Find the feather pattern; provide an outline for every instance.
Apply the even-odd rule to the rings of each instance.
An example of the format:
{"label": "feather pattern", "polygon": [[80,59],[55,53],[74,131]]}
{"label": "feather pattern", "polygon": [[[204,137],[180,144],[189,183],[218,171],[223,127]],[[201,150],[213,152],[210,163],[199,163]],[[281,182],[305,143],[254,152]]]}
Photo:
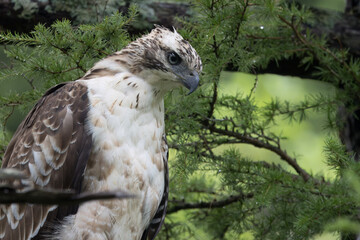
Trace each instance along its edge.
{"label": "feather pattern", "polygon": [[[16,168],[29,175],[36,186],[57,189],[73,189],[80,192],[81,179],[77,176],[82,176],[91,148],[91,139],[88,135],[85,125],[89,102],[87,96],[87,87],[77,82],[71,82],[58,85],[48,91],[39,101],[21,124],[16,132],[5,153],[2,168]],[[60,218],[74,211],[66,207],[57,208],[55,206],[20,204],[11,204],[9,205],[1,205],[0,214],[0,238],[15,240],[29,239],[35,236],[42,230],[45,220],[50,221],[55,218]],[[52,217],[47,216],[51,212]]]}
{"label": "feather pattern", "polygon": [[164,222],[166,214],[167,205],[168,205],[169,183],[168,161],[169,152],[168,151],[168,147],[165,134],[163,136],[162,144],[161,149],[162,147],[162,157],[164,164],[165,172],[164,177],[165,181],[165,185],[164,190],[160,204],[156,212],[156,213],[150,222],[150,224],[143,234],[141,240],[151,240],[155,239],[156,236],[160,230],[161,227]]}

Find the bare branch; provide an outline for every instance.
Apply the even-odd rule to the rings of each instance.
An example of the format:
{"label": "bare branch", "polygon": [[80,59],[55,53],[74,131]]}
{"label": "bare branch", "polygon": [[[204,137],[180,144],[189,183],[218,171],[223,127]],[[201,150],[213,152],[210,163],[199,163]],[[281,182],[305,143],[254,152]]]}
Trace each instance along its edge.
{"label": "bare branch", "polygon": [[27,191],[21,192],[13,192],[6,188],[0,189],[0,204],[21,203],[41,204],[56,205],[76,205],[84,202],[96,200],[102,200],[119,199],[132,198],[136,197],[135,195],[126,193],[122,191],[117,191],[101,192],[91,193],[87,192],[78,194],[68,190],[40,189],[31,189]]}
{"label": "bare branch", "polygon": [[70,189],[55,189],[45,188],[41,189],[35,186],[32,181],[27,178],[29,177],[20,170],[8,168],[10,169],[0,169],[0,204],[21,203],[41,204],[56,205],[76,205],[85,202],[95,200],[103,200],[118,199],[133,198],[137,196],[120,190],[116,191],[100,192],[89,193],[91,192],[77,193]]}
{"label": "bare branch", "polygon": [[179,201],[173,201],[177,203],[166,212],[169,214],[174,213],[181,210],[194,209],[200,209],[209,208],[207,209],[216,208],[220,208],[233,203],[245,200],[246,199],[250,199],[254,197],[254,193],[249,193],[247,194],[242,194],[234,196],[230,196],[230,197],[220,201],[217,201],[215,198],[213,201],[209,202],[188,203],[187,202]]}

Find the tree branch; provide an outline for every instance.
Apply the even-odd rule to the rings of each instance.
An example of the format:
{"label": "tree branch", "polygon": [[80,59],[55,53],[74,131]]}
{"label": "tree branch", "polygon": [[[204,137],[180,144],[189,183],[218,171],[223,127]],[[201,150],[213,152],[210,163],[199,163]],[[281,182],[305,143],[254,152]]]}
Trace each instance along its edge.
{"label": "tree branch", "polygon": [[[313,35],[320,36],[322,35],[327,36],[328,47],[338,49],[349,49],[349,53],[355,57],[360,57],[360,46],[356,40],[359,39],[360,33],[360,17],[349,12],[343,13],[336,12],[332,10],[324,10],[311,7],[311,9],[317,17],[315,18],[316,22],[311,25],[307,23],[306,27]],[[313,74],[317,71],[319,63],[316,59],[311,66],[305,66],[301,64],[301,57],[292,56],[292,58],[272,60],[266,67],[257,67],[255,70],[256,73],[269,73],[294,76],[302,78],[308,78],[317,79],[317,76]],[[266,36],[255,36],[249,35],[246,37],[254,39],[264,39],[283,40],[277,37],[274,38]],[[227,67],[227,71],[237,71],[238,69],[233,67],[231,61]],[[335,61],[343,61],[335,56],[333,56]],[[334,21],[335,18],[337,22],[332,25],[328,24]],[[296,37],[303,38],[295,33]],[[327,52],[329,50],[323,49]]]}
{"label": "tree branch", "polygon": [[77,193],[70,189],[59,189],[39,188],[34,186],[33,182],[29,179],[27,175],[16,169],[11,168],[7,169],[0,169],[0,204],[23,203],[57,205],[77,205],[84,202],[96,200],[123,199],[136,197],[135,195],[127,193],[123,191],[94,192],[94,193],[87,192],[81,193]]}
{"label": "tree branch", "polygon": [[286,161],[289,165],[293,167],[298,174],[302,177],[304,181],[307,181],[312,178],[308,173],[297,164],[296,159],[290,157],[285,151],[278,147],[249,136],[243,135],[236,132],[221,129],[214,127],[210,127],[210,131],[213,132],[237,138],[245,143],[247,143],[259,148],[264,148],[269,150],[277,154],[282,160]]}
{"label": "tree branch", "polygon": [[170,214],[174,213],[181,210],[194,209],[200,209],[209,208],[207,209],[216,208],[220,208],[233,203],[245,200],[246,199],[250,199],[254,197],[254,193],[250,193],[246,194],[242,194],[234,196],[231,196],[218,202],[215,198],[213,201],[209,202],[189,203],[188,202],[176,201],[176,204],[172,207],[168,209],[167,213]]}
{"label": "tree branch", "polygon": [[27,191],[21,192],[12,192],[7,189],[0,189],[0,204],[23,203],[37,204],[60,205],[77,205],[81,203],[96,200],[104,200],[119,199],[132,198],[136,197],[135,195],[126,193],[122,191],[96,192],[92,193],[86,192],[78,194],[73,192],[69,190],[41,189],[31,189]]}

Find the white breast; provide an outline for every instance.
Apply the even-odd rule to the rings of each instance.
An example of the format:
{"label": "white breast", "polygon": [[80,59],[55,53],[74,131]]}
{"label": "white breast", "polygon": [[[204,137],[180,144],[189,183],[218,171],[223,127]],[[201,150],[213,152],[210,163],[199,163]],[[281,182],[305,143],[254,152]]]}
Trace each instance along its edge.
{"label": "white breast", "polygon": [[143,232],[158,208],[164,189],[164,167],[160,148],[164,129],[164,122],[163,99],[153,99],[153,89],[141,79],[131,76],[127,72],[110,77],[104,77],[83,81],[88,87],[89,98],[91,106],[89,111],[88,126],[92,133],[93,145],[91,156],[86,168],[83,184],[83,191],[89,191],[94,192],[112,190],[121,190],[136,194],[137,198],[125,200],[97,201],[81,205],[76,216],[68,218],[67,225],[61,232],[64,239],[76,239],[71,237],[81,238],[84,234],[91,239],[140,239]]}

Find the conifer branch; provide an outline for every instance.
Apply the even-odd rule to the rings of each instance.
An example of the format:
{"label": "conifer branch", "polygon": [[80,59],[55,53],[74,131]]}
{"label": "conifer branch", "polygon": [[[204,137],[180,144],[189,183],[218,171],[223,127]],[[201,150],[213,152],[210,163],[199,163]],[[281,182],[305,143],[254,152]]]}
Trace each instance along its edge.
{"label": "conifer branch", "polygon": [[218,84],[215,80],[213,86],[213,92],[211,101],[209,105],[208,118],[212,118],[215,108],[216,100],[217,102],[218,92]]}
{"label": "conifer branch", "polygon": [[298,104],[290,104],[287,100],[283,103],[276,99],[272,100],[270,103],[263,107],[264,112],[263,110],[262,114],[267,121],[274,121],[274,117],[284,115],[290,119],[295,119],[295,115],[298,114],[300,115],[299,122],[306,118],[306,112],[310,110],[317,111],[321,109],[333,108],[335,110],[340,101],[321,95],[317,96],[308,98]]}
{"label": "conifer branch", "polygon": [[245,14],[249,6],[250,6],[249,1],[250,0],[245,0],[244,3],[244,5],[240,16],[240,20],[237,24],[236,28],[236,32],[234,40],[231,45],[233,47],[238,39],[241,25],[243,22],[245,18]]}
{"label": "conifer branch", "polygon": [[[351,67],[347,64],[347,62],[335,55],[332,51],[325,47],[320,45],[315,44],[309,41],[305,38],[304,39],[303,35],[299,32],[298,27],[301,23],[301,19],[296,25],[295,22],[295,18],[293,17],[291,21],[292,22],[290,22],[283,17],[284,16],[278,15],[279,19],[292,29],[297,39],[305,46],[309,48],[314,55],[314,56],[318,58],[317,54],[314,50],[314,48],[321,49],[322,51],[330,56],[336,61],[344,67],[347,71],[351,73],[352,77],[358,82],[360,83],[360,78],[359,78],[357,73],[355,73]],[[330,72],[339,79],[341,80],[341,76],[339,76],[335,70],[331,69],[328,65],[324,65]]]}
{"label": "conifer branch", "polygon": [[[74,67],[73,67],[59,71],[52,71],[43,67],[44,66],[37,65],[36,66],[38,69],[51,74],[56,75],[62,74],[65,73],[78,69],[81,69],[78,66]],[[34,88],[32,84],[33,90]]]}
{"label": "conifer branch", "polygon": [[264,142],[258,139],[232,131],[230,131],[218,128],[211,126],[210,129],[211,132],[217,133],[228,136],[233,137],[234,137],[240,140],[244,143],[247,143],[259,148],[264,148],[269,150],[277,154],[282,160],[286,161],[289,165],[293,167],[298,174],[302,177],[305,182],[312,178],[306,171],[299,166],[295,158],[291,158],[286,152],[286,151],[277,146]]}
{"label": "conifer branch", "polygon": [[[2,123],[2,126],[6,126],[9,119],[14,112],[15,108],[15,105],[13,105],[10,107],[10,111],[4,116],[4,119]],[[3,127],[3,135],[5,132],[5,127]]]}
{"label": "conifer branch", "polygon": [[196,209],[204,209],[221,208],[225,206],[229,205],[233,203],[243,201],[247,199],[250,199],[254,197],[254,193],[250,193],[246,194],[242,194],[233,196],[231,196],[228,198],[218,201],[215,198],[214,200],[210,202],[206,202],[190,203],[189,202],[173,200],[169,201],[175,203],[175,205],[168,209],[167,213],[170,214],[177,212],[181,210]]}

